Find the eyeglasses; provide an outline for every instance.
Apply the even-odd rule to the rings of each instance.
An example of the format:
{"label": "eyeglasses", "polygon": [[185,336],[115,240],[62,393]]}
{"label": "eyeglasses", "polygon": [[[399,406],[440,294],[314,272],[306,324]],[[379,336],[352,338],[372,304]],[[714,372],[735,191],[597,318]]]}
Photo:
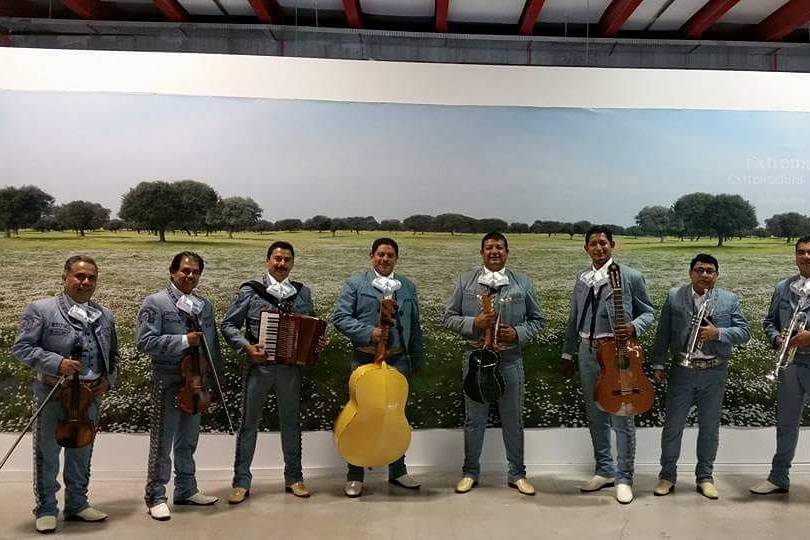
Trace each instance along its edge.
{"label": "eyeglasses", "polygon": [[698,274],[705,274],[710,276],[715,274],[717,271],[713,268],[701,267],[697,267],[692,269],[692,271]]}

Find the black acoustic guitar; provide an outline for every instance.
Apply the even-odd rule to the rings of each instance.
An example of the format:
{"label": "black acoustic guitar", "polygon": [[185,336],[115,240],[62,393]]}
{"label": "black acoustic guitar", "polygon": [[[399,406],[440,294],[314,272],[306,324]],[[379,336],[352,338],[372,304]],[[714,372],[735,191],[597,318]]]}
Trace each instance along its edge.
{"label": "black acoustic guitar", "polygon": [[[489,403],[496,402],[503,394],[505,390],[505,385],[501,369],[501,354],[495,350],[493,336],[497,330],[490,327],[485,330],[485,334],[483,347],[472,351],[469,357],[467,374],[464,380],[464,390],[467,396],[474,401],[481,403]],[[492,294],[482,295],[482,307],[484,312],[492,312]]]}

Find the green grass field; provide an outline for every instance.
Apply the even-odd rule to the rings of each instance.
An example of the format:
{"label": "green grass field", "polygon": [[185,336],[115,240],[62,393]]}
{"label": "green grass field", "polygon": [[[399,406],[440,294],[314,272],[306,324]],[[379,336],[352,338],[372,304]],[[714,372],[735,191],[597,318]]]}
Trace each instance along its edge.
{"label": "green grass field", "polygon": [[[34,374],[9,354],[19,316],[27,302],[61,291],[61,267],[68,256],[81,252],[93,256],[101,267],[96,299],[116,314],[123,363],[119,385],[103,402],[101,428],[106,431],[130,432],[148,429],[149,360],[133,348],[133,324],[142,298],[164,286],[171,257],[178,251],[189,249],[199,252],[207,263],[199,290],[212,300],[218,317],[223,314],[241,282],[261,276],[267,246],[276,239],[291,241],[297,250],[293,277],[311,286],[318,314],[327,318],[345,278],[353,271],[368,268],[368,250],[373,239],[384,233],[288,233],[201,236],[168,235],[165,245],[147,234],[92,232],[82,239],[69,233],[38,233],[25,231],[20,238],[0,239],[3,256],[0,266],[6,284],[0,290],[0,431],[20,430],[30,415],[29,384]],[[735,239],[719,250],[712,239],[698,242],[619,237],[614,257],[644,272],[651,298],[660,310],[667,288],[687,282],[689,260],[698,252],[710,252],[720,260],[720,285],[737,293],[753,330],[753,340],[733,354],[722,423],[737,426],[773,425],[775,421],[775,388],[763,377],[773,366],[773,357],[760,325],[776,281],[795,273],[791,246],[780,240]],[[459,427],[464,419],[460,377],[462,340],[438,326],[439,317],[457,275],[479,263],[480,235],[423,234],[399,233],[393,235],[400,245],[400,260],[396,270],[412,278],[418,287],[428,362],[423,374],[412,381],[408,418],[415,428]],[[575,273],[589,264],[581,236],[510,235],[509,267],[529,274],[550,324],[524,352],[526,375],[525,423],[527,427],[584,426],[586,422],[578,381],[566,382],[556,371]],[[302,420],[305,429],[330,429],[347,396],[349,343],[332,330],[332,341],[317,367],[306,372],[303,391]],[[224,381],[227,405],[237,417],[242,358],[227,348]],[[636,420],[639,426],[661,425],[664,388],[659,385],[654,409]],[[207,430],[224,430],[228,426],[220,406],[214,406],[204,421]],[[266,407],[264,429],[278,429],[274,401]],[[649,359],[654,331],[641,338]]]}

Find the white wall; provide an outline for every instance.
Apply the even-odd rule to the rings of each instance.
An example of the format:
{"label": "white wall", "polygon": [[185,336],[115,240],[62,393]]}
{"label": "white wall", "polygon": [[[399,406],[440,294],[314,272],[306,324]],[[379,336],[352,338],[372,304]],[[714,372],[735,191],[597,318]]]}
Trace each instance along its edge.
{"label": "white wall", "polygon": [[[810,111],[810,74],[532,67],[428,64],[192,54],[82,51],[1,48],[0,53],[0,90],[108,92],[429,104],[609,108],[668,108],[782,111]],[[527,431],[527,464],[532,470],[559,469],[590,470],[590,443],[586,429],[550,429]],[[742,430],[722,429],[718,471],[766,470],[775,446],[774,428]],[[100,435],[94,455],[94,475],[143,474],[149,444],[146,435]],[[410,464],[458,470],[464,452],[460,430],[424,430],[416,433],[408,457]],[[203,435],[198,452],[200,469],[226,474],[232,463],[233,439],[226,435]],[[308,469],[332,469],[342,467],[329,432],[306,433],[303,460]],[[658,456],[660,429],[640,429],[637,457],[638,469],[655,471]],[[277,470],[281,464],[278,434],[262,434],[255,462],[256,469]],[[28,476],[31,464],[30,440],[25,440],[0,477]],[[498,431],[490,429],[482,461],[486,467],[501,470],[504,459]],[[694,430],[689,429],[684,438],[683,471],[694,461]],[[800,441],[796,462],[802,468],[810,461],[810,446],[805,435]],[[0,451],[9,447],[15,435],[0,433]]]}

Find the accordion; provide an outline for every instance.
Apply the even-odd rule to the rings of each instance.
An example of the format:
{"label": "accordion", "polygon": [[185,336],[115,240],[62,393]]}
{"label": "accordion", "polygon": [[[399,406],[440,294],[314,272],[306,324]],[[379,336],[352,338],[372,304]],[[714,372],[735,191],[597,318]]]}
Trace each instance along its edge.
{"label": "accordion", "polygon": [[301,365],[307,367],[312,367],[317,363],[318,355],[315,351],[319,340],[324,335],[327,325],[325,321],[312,317],[295,313],[263,311],[260,318],[258,344],[263,346],[266,354],[267,362],[288,365]]}

